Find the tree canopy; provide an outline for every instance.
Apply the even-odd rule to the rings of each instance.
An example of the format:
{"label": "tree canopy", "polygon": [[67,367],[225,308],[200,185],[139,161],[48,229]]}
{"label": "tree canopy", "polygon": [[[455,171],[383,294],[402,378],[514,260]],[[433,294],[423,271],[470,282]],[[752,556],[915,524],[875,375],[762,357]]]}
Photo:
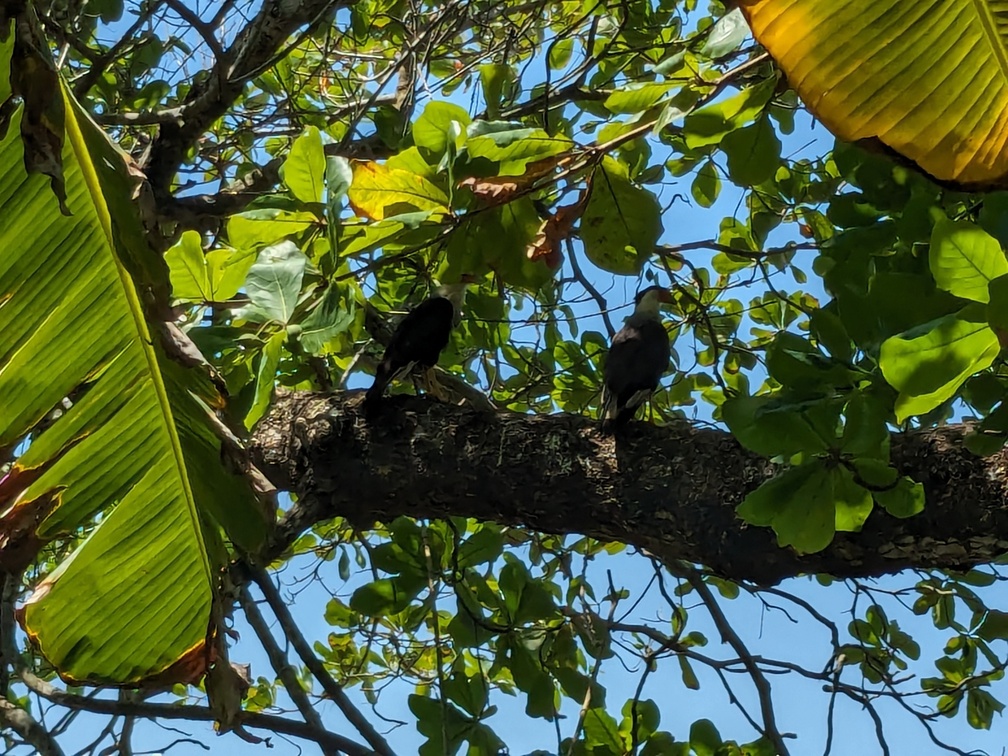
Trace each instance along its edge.
{"label": "tree canopy", "polygon": [[[97,0],[87,3],[12,3],[0,11],[0,720],[11,753],[127,753],[178,748],[219,737],[244,750],[297,742],[325,753],[763,755],[865,748],[892,754],[915,742],[962,754],[1001,742],[985,736],[1002,713],[1008,625],[1000,565],[1008,548],[1008,367],[1008,180],[1008,23],[998,2],[895,0],[583,1],[263,0],[259,3]],[[642,417],[610,436],[596,428],[605,353],[640,288],[668,286],[673,365]],[[399,318],[434,288],[476,277],[435,374],[397,382],[377,413],[364,414],[360,399]],[[183,737],[153,727],[187,720]]]}

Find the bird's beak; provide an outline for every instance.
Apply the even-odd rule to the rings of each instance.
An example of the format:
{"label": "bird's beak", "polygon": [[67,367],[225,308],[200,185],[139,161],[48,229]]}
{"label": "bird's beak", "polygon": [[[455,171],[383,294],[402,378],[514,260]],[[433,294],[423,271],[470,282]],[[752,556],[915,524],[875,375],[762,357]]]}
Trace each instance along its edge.
{"label": "bird's beak", "polygon": [[663,289],[659,294],[659,302],[666,304],[672,304],[674,301],[673,296],[671,291],[667,289]]}
{"label": "bird's beak", "polygon": [[474,284],[479,282],[479,277],[474,274],[468,273],[463,273],[460,277],[460,283],[469,284]]}

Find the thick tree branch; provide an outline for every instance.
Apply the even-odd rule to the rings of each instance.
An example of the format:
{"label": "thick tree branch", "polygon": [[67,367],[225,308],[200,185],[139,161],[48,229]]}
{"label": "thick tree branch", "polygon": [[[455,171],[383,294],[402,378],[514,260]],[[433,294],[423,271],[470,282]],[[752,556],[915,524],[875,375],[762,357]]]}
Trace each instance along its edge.
{"label": "thick tree branch", "polygon": [[8,701],[4,698],[0,698],[0,730],[9,728],[18,735],[27,743],[35,747],[37,753],[41,756],[63,756],[64,753],[54,738],[41,723],[36,720],[25,710]]}
{"label": "thick tree branch", "polygon": [[840,534],[823,553],[801,556],[778,546],[770,529],[747,526],[735,517],[735,508],[745,495],[774,473],[771,463],[741,448],[728,433],[681,423],[660,428],[638,421],[616,439],[598,436],[590,419],[567,415],[540,417],[446,405],[430,399],[399,395],[388,398],[383,410],[369,423],[361,412],[359,391],[332,395],[279,393],[270,414],[256,430],[251,451],[257,464],[278,486],[297,493],[297,502],[281,522],[266,557],[277,558],[310,525],[340,514],[363,527],[401,515],[422,518],[465,516],[553,533],[579,533],[603,540],[630,543],[663,559],[701,563],[726,578],[768,585],[798,574],[821,572],[843,577],[886,574],[913,567],[964,570],[1008,551],[1008,452],[982,459],[967,452],[961,443],[969,428],[959,425],[894,436],[891,453],[897,469],[924,484],[928,502],[922,514],[901,521],[876,508],[859,534]]}
{"label": "thick tree branch", "polygon": [[259,74],[296,30],[303,26],[315,24],[334,9],[347,4],[346,0],[303,0],[296,2],[281,0],[266,0],[259,12],[237,36],[233,45],[219,57],[206,79],[195,85],[181,108],[181,118],[175,122],[162,124],[158,135],[152,144],[146,174],[158,200],[167,200],[172,180],[187,151],[215,120],[225,114],[239,96],[249,79]]}
{"label": "thick tree branch", "polygon": [[[180,223],[187,229],[220,223],[224,219],[241,212],[254,200],[274,189],[279,182],[280,169],[284,159],[275,158],[226,187],[223,191],[215,194],[195,194],[167,199],[159,205],[159,212],[166,217]],[[362,158],[373,159],[388,157],[390,152],[377,135],[370,135],[356,140],[342,149],[336,144],[325,145],[326,156],[338,156],[354,159]]]}

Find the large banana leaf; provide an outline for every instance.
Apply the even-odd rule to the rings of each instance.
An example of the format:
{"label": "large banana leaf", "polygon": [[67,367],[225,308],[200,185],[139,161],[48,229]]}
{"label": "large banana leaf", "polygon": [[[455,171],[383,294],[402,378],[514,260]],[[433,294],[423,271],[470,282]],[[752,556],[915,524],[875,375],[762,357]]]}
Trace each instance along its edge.
{"label": "large banana leaf", "polygon": [[[238,547],[252,550],[264,539],[272,513],[263,509],[245,478],[226,471],[212,410],[222,402],[205,374],[169,357],[150,314],[168,295],[165,263],[147,246],[130,194],[131,180],[124,157],[74,102],[61,82],[50,94],[64,105],[48,108],[48,120],[18,111],[0,144],[0,449],[23,451],[0,485],[0,565],[23,568],[50,539],[85,534],[83,541],[35,590],[20,615],[27,633],[66,680],[134,684],[156,677],[159,682],[199,678],[209,657],[208,642],[216,631],[210,616],[214,590],[225,554],[221,528]],[[43,122],[61,142],[68,217],[44,176],[26,173],[21,119],[28,127]],[[12,36],[0,48],[0,69],[11,59]],[[47,420],[68,396],[73,404],[50,425]],[[10,76],[0,77],[0,102],[11,94]],[[65,112],[63,123],[53,123],[51,113]]]}
{"label": "large banana leaf", "polygon": [[772,54],[809,109],[835,134],[847,142],[876,138],[938,179],[973,187],[1005,185],[1008,171],[1008,4],[1004,0],[739,0],[756,39]]}

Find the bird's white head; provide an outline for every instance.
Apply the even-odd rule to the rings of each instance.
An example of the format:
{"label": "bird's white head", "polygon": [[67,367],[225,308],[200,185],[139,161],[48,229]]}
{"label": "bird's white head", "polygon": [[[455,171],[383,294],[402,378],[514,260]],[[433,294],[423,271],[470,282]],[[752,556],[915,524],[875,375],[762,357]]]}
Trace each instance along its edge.
{"label": "bird's white head", "polygon": [[455,307],[457,312],[460,309],[463,303],[468,286],[478,282],[478,278],[472,274],[464,273],[460,278],[458,282],[449,283],[438,286],[436,293],[440,296],[448,299]]}
{"label": "bird's white head", "polygon": [[672,302],[671,292],[667,288],[660,286],[650,286],[638,292],[635,298],[635,304],[634,315],[650,317],[658,317],[661,304]]}

